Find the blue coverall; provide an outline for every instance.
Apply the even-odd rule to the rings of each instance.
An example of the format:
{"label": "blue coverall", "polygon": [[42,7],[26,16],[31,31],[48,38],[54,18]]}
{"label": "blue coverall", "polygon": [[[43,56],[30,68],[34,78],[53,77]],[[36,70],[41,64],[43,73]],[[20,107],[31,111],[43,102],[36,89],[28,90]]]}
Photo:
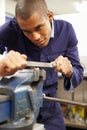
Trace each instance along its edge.
{"label": "blue coverall", "polygon": [[[46,47],[42,48],[42,49],[34,45],[30,40],[25,37],[23,33],[20,29],[15,18],[12,18],[11,20],[7,22],[2,26],[0,28],[0,51],[1,55],[4,51],[6,46],[8,50],[8,51],[13,50],[26,54],[28,56],[28,60],[31,61],[51,62],[53,61],[60,55],[66,56],[71,62],[73,66],[73,74],[71,78],[69,79],[67,79],[63,74],[64,82],[64,88],[67,90],[72,89],[78,86],[82,80],[83,78],[83,69],[80,63],[80,59],[79,58],[77,44],[78,42],[73,28],[71,24],[65,21],[61,20],[53,20],[54,26],[54,37],[50,39],[49,43]],[[60,104],[55,102],[49,101],[44,101],[43,107],[40,109],[40,113],[37,119],[37,122],[44,123],[46,130],[65,130],[65,126],[64,124],[63,117],[61,109]],[[53,70],[55,69],[49,68],[42,68],[46,70],[46,80],[43,87],[43,93],[44,93],[48,96],[52,97],[56,97],[56,93],[58,85],[58,73]]]}

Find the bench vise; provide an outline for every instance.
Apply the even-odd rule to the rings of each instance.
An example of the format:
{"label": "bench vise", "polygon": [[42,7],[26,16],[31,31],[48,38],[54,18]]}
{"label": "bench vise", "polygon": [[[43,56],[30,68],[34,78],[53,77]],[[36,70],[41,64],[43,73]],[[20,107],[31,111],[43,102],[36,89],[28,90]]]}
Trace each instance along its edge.
{"label": "bench vise", "polygon": [[0,130],[32,130],[33,125],[36,121],[37,115],[38,117],[40,107],[43,105],[43,100],[42,93],[44,81],[46,78],[46,74],[44,70],[41,70],[38,68],[34,69],[26,69],[19,71],[14,75],[10,77],[6,77],[1,80],[0,83]]}

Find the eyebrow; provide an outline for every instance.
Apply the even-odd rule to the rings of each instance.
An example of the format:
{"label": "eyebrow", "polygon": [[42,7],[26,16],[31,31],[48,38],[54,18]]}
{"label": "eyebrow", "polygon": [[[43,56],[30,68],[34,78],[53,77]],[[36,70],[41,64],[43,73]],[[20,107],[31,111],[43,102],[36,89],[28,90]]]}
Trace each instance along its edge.
{"label": "eyebrow", "polygon": [[23,32],[31,32],[29,30],[21,29]]}
{"label": "eyebrow", "polygon": [[[33,28],[35,28],[36,29],[40,27],[44,26],[44,22],[43,24],[40,24]],[[22,29],[21,28],[22,31],[27,32],[32,32],[30,30]]]}

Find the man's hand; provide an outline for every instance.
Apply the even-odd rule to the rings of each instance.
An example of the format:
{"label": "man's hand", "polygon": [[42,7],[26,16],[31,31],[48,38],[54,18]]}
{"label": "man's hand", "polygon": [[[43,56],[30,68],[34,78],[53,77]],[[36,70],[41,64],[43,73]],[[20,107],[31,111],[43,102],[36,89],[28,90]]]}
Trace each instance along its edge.
{"label": "man's hand", "polygon": [[18,70],[24,69],[27,65],[27,56],[23,54],[21,54],[18,52],[16,52],[12,50],[13,51],[11,51],[5,55],[3,59],[1,60],[0,61],[0,76],[8,76],[13,74]]}
{"label": "man's hand", "polygon": [[68,58],[67,57],[59,56],[60,57],[56,58],[54,62],[56,63],[55,71],[57,71],[63,74],[68,78],[70,78],[73,72],[72,65]]}

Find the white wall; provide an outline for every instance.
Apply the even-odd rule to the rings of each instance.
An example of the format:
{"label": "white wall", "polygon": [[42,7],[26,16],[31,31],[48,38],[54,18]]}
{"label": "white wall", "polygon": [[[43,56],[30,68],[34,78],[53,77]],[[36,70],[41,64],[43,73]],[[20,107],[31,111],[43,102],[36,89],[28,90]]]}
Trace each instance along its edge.
{"label": "white wall", "polygon": [[0,25],[2,25],[5,21],[5,0],[0,0]]}
{"label": "white wall", "polygon": [[[46,0],[46,2],[50,11],[51,9],[54,13],[55,14],[64,14],[71,13],[75,13],[80,12],[76,9],[76,5],[75,4],[77,3],[81,3],[81,0],[50,0]],[[6,13],[9,14],[14,15],[15,6],[16,2],[15,0],[5,0],[6,4]],[[82,0],[83,1],[85,0]]]}
{"label": "white wall", "polygon": [[6,13],[7,16],[14,16],[15,14],[15,9],[16,1],[14,0],[5,0]]}
{"label": "white wall", "polygon": [[75,7],[75,4],[73,4],[77,1],[75,0],[46,0],[48,6],[50,10],[53,10],[54,14],[63,14],[70,13],[74,13],[78,12]]}

